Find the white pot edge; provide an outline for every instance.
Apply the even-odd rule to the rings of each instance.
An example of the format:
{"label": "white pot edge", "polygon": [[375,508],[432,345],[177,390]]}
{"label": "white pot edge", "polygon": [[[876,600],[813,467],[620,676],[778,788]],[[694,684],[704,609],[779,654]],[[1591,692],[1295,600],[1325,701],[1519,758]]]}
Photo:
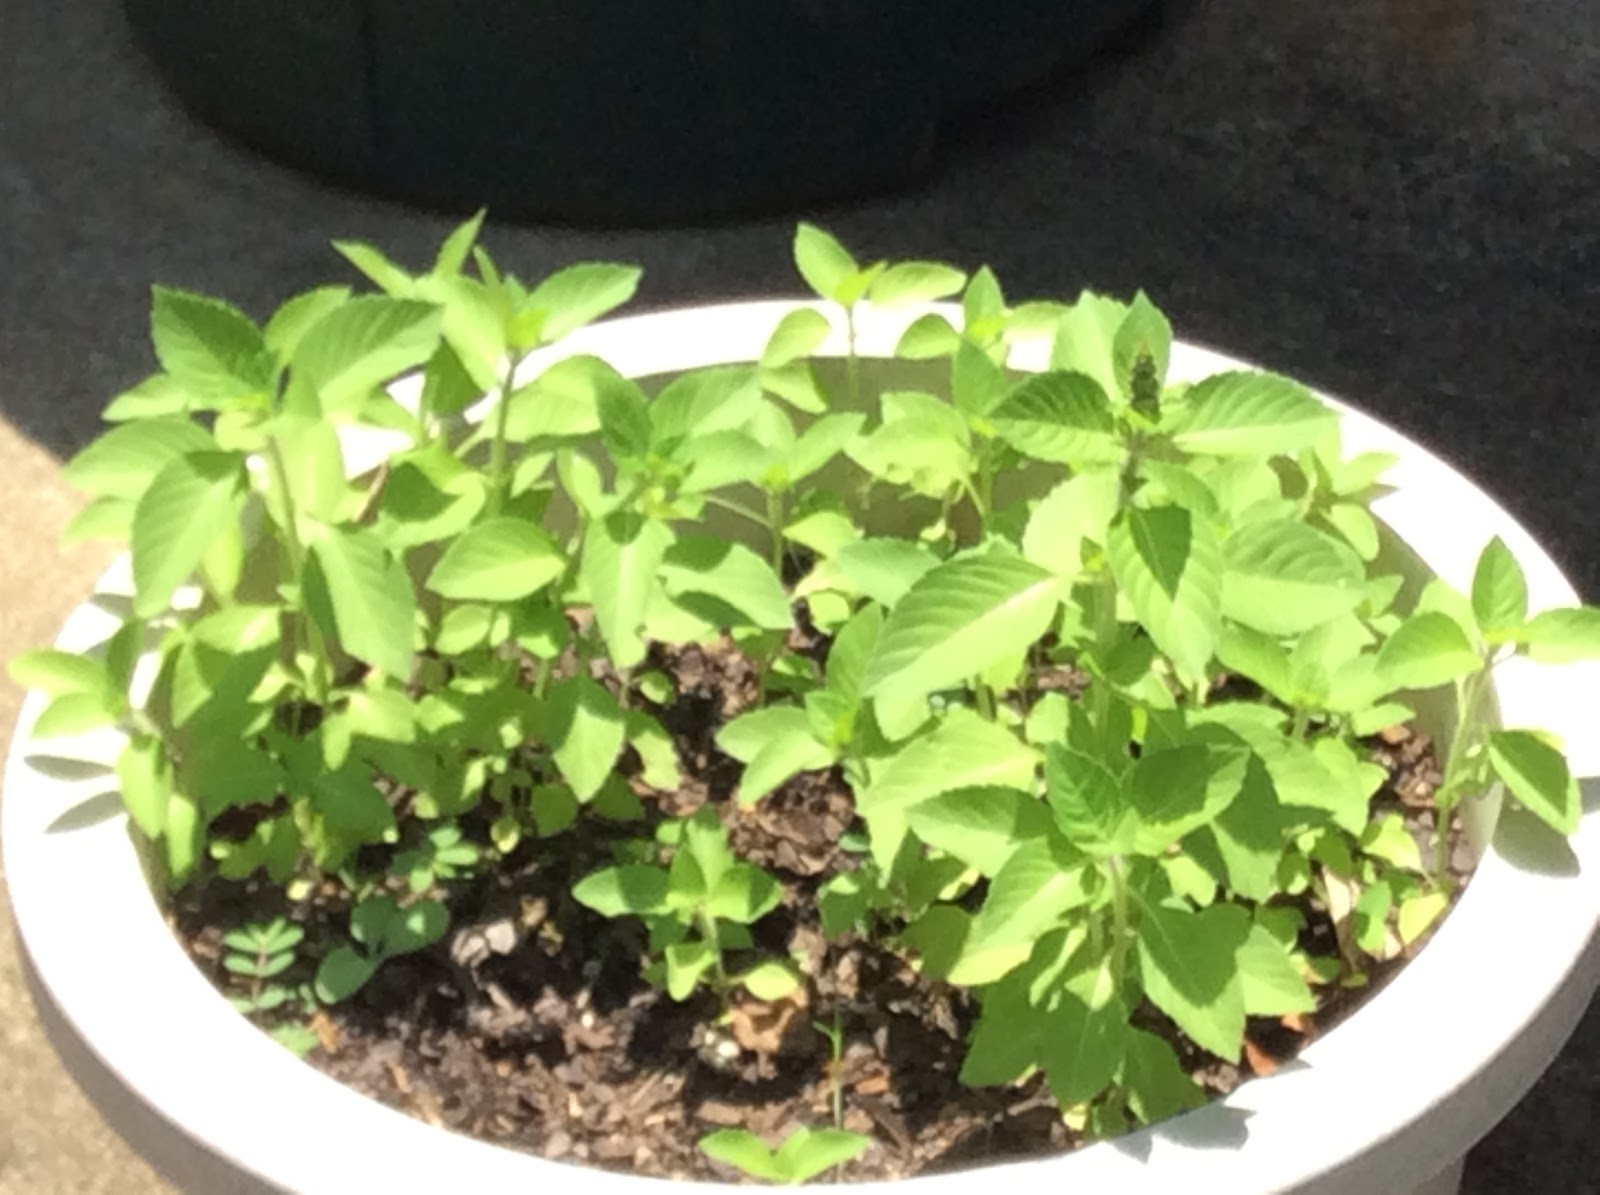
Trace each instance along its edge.
{"label": "white pot edge", "polygon": [[[1115,1189],[1126,1191],[1404,1191],[1450,1164],[1502,1116],[1555,1056],[1600,980],[1600,739],[1585,711],[1600,709],[1600,664],[1542,670],[1517,660],[1500,670],[1497,691],[1506,724],[1542,727],[1560,734],[1585,791],[1586,817],[1571,845],[1579,874],[1551,875],[1519,870],[1491,851],[1457,910],[1416,960],[1375,1000],[1274,1077],[1249,1082],[1224,1101],[1138,1133],[1062,1157],[1004,1164],[983,1174],[1027,1191]],[[187,961],[146,888],[120,814],[89,828],[51,832],[52,821],[106,784],[53,781],[31,766],[26,745],[43,702],[31,693],[24,704],[5,769],[0,838],[14,912],[47,1023],[63,1046],[70,1066],[115,1124],[134,1115],[149,1134],[182,1125],[170,1141],[135,1140],[175,1181],[218,1192],[218,1174],[237,1168],[226,1189],[344,1193],[364,1189],[435,1190],[462,1182],[512,1184],[511,1189],[624,1195],[656,1181],[536,1159],[428,1126],[368,1100],[298,1061],[238,1017]],[[1390,451],[1403,457],[1378,512],[1438,574],[1465,588],[1481,544],[1498,533],[1523,563],[1534,609],[1574,602],[1574,591],[1548,556],[1504,509],[1442,460],[1374,420],[1344,408],[1346,451]],[[754,359],[789,302],[760,302],[685,309],[626,318],[587,328],[564,343],[561,352],[595,352],[629,375]],[[886,355],[914,312],[863,319],[859,343],[865,355]],[[1241,364],[1202,348],[1175,346],[1173,377],[1197,377]],[[59,642],[82,645],[106,616],[86,605],[69,619]],[[968,1190],[972,1174],[913,1179],[922,1192]],[[1040,355],[1018,350],[1013,363],[1038,369]],[[716,1184],[677,1184],[674,1191],[725,1191]],[[838,334],[823,352],[843,353]],[[213,1168],[190,1169],[209,1154]]]}

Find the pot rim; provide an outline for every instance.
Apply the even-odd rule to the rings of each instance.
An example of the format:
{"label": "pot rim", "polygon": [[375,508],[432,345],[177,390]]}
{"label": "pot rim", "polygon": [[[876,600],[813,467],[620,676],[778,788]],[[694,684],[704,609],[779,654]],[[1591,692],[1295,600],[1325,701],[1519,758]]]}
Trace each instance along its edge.
{"label": "pot rim", "polygon": [[[983,1174],[1033,1192],[1115,1183],[1124,1191],[1210,1190],[1305,1191],[1408,1189],[1444,1168],[1482,1136],[1543,1071],[1581,1015],[1600,977],[1600,741],[1584,712],[1600,708],[1600,663],[1541,668],[1518,658],[1496,670],[1496,692],[1505,724],[1539,727],[1561,735],[1583,790],[1585,817],[1565,849],[1503,821],[1471,885],[1431,941],[1381,993],[1272,1077],[1252,1080],[1202,1109],[1068,1155],[998,1164]],[[355,1092],[291,1056],[231,1009],[186,957],[148,890],[120,810],[90,825],[66,827],[68,811],[109,788],[105,779],[52,780],[47,758],[116,750],[108,734],[33,750],[28,740],[44,699],[31,692],[24,701],[5,768],[0,843],[21,942],[38,979],[36,995],[134,1099],[246,1175],[273,1188],[307,1192],[443,1189],[463,1178],[606,1195],[665,1181],[552,1162],[423,1124]],[[1345,452],[1388,451],[1401,458],[1374,510],[1439,576],[1466,590],[1482,543],[1498,533],[1524,566],[1533,610],[1575,602],[1576,594],[1549,556],[1504,509],[1439,457],[1356,409],[1329,399],[1342,414]],[[578,352],[594,352],[631,377],[756,359],[780,316],[803,305],[822,311],[836,327],[818,355],[843,356],[846,341],[836,313],[819,304],[775,300],[681,308],[605,321],[529,358],[524,370]],[[930,310],[960,314],[946,304],[858,315],[858,347],[863,356],[888,356],[909,320]],[[1171,374],[1183,380],[1246,365],[1220,353],[1181,342],[1174,345]],[[95,641],[112,623],[105,611],[86,603],[69,618],[57,643],[69,649]],[[907,1179],[929,1194],[969,1189],[970,1172]],[[1049,346],[1025,343],[1012,356],[1019,369],[1045,368]],[[674,1192],[725,1191],[724,1184],[677,1182]],[[888,1193],[890,1183],[855,1188]]]}

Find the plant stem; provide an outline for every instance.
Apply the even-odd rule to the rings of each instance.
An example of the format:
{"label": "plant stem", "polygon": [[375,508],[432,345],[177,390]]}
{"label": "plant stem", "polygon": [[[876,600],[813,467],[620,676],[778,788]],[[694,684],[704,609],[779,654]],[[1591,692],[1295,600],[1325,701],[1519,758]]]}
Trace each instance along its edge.
{"label": "plant stem", "polygon": [[996,699],[992,688],[980,678],[974,681],[974,691],[976,704],[979,712],[985,719],[991,722],[996,721]]}
{"label": "plant stem", "polygon": [[726,1007],[728,1001],[729,991],[728,979],[721,953],[720,938],[715,920],[702,904],[697,910],[696,915],[703,938],[710,944],[713,951],[713,965],[717,981],[718,992]]}
{"label": "plant stem", "polygon": [[509,418],[509,400],[511,396],[516,368],[516,359],[513,355],[508,357],[499,403],[496,409],[496,426],[491,448],[490,468],[491,488],[488,500],[488,516],[493,517],[499,514],[503,506],[509,486],[509,479],[507,475],[506,440]]}
{"label": "plant stem", "polygon": [[1121,992],[1125,972],[1128,941],[1128,904],[1129,894],[1126,876],[1121,858],[1114,855],[1106,860],[1106,869],[1112,886],[1112,938],[1110,963],[1113,982],[1117,991]]}
{"label": "plant stem", "polygon": [[1112,643],[1117,633],[1116,610],[1117,589],[1115,580],[1108,566],[1094,596],[1095,604],[1093,633],[1094,637],[1093,655],[1098,674],[1091,684],[1088,695],[1090,712],[1097,732],[1104,730],[1109,713],[1112,694],[1108,674],[1108,664]]}
{"label": "plant stem", "polygon": [[1291,732],[1293,738],[1298,742],[1302,742],[1306,737],[1309,728],[1310,710],[1298,706],[1294,711]]}
{"label": "plant stem", "polygon": [[1487,694],[1492,669],[1490,658],[1486,655],[1480,668],[1459,684],[1457,719],[1443,781],[1434,794],[1436,839],[1433,880],[1437,888],[1447,888],[1449,883],[1448,867],[1450,854],[1449,833],[1450,817],[1459,800],[1459,790],[1465,781],[1467,768],[1481,748],[1484,728],[1479,708]]}
{"label": "plant stem", "polygon": [[735,501],[720,496],[714,493],[707,493],[701,496],[707,504],[727,510],[751,521],[764,526],[769,526],[769,520],[759,512]]}
{"label": "plant stem", "polygon": [[[292,573],[303,590],[307,552],[299,533],[297,512],[289,481],[289,474],[280,442],[274,434],[267,437],[267,454],[273,484],[280,494],[284,521],[284,539]],[[307,652],[312,658],[312,666],[306,678],[309,698],[319,705],[326,702],[328,693],[332,686],[326,649],[320,634],[305,605],[305,599],[302,591],[300,616],[289,619],[290,638],[289,647],[291,660],[299,654],[299,630],[303,625]]]}
{"label": "plant stem", "polygon": [[783,570],[786,548],[783,532],[785,518],[783,495],[776,490],[766,492],[767,515],[766,520],[771,540],[771,562],[773,570],[781,581],[783,576]]}
{"label": "plant stem", "polygon": [[857,411],[861,409],[860,365],[857,349],[857,330],[855,318],[855,305],[851,304],[845,308],[848,353],[847,362],[847,392],[850,411]]}

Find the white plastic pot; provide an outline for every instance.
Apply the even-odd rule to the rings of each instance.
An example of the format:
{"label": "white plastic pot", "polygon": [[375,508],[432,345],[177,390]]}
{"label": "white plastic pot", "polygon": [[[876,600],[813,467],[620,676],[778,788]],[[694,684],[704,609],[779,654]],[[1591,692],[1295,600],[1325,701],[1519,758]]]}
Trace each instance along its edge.
{"label": "white plastic pot", "polygon": [[[1600,791],[1591,777],[1600,776],[1600,666],[1540,669],[1519,659],[1497,672],[1497,698],[1505,725],[1549,728],[1563,737],[1583,786],[1586,816],[1568,843],[1502,818],[1473,883],[1434,939],[1381,994],[1273,1077],[1249,1081],[1224,1101],[1076,1154],[998,1165],[981,1178],[1018,1192],[1346,1192],[1454,1191],[1461,1157],[1523,1094],[1570,1034],[1600,979]],[[666,1184],[537,1159],[428,1126],[355,1093],[291,1056],[237,1015],[190,963],[164,923],[105,777],[73,777],[50,759],[94,748],[110,760],[117,742],[29,744],[41,700],[32,694],[23,707],[6,770],[0,819],[6,875],[41,1018],[70,1069],[110,1122],[179,1187],[195,1192],[432,1192],[455,1190],[632,1195]],[[1481,546],[1498,533],[1526,569],[1534,609],[1574,602],[1574,591],[1546,554],[1504,510],[1442,460],[1373,420],[1347,410],[1347,451],[1391,451],[1402,459],[1376,512],[1432,571],[1465,588]],[[635,377],[756,358],[788,303],[751,303],[645,315],[598,325],[571,338],[562,351],[595,352]],[[87,604],[68,621],[59,643],[70,650],[94,642],[111,625],[107,613]],[[910,315],[863,319],[862,354],[887,356]],[[1197,378],[1238,364],[1201,348],[1174,350],[1173,376]],[[971,1172],[910,1180],[921,1195],[972,1191]],[[1021,369],[1043,367],[1041,347],[1014,360]],[[716,1189],[707,1184],[672,1184],[672,1192]],[[842,335],[825,352],[843,353]]]}

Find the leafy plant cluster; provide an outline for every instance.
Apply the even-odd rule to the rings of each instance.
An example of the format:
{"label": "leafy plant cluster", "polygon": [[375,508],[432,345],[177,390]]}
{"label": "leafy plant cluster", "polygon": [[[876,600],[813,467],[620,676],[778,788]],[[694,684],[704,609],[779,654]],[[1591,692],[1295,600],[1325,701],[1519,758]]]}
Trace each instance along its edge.
{"label": "leafy plant cluster", "polygon": [[[630,749],[654,789],[676,788],[680,764],[659,715],[674,682],[649,666],[650,646],[731,638],[762,672],[762,703],[720,729],[717,745],[743,767],[739,801],[754,804],[799,774],[837,770],[865,833],[859,866],[830,880],[821,900],[828,935],[872,933],[982,1001],[962,1080],[1001,1085],[1042,1070],[1064,1115],[1102,1135],[1200,1102],[1172,1047],[1133,1014],[1149,1004],[1211,1054],[1238,1060],[1247,1018],[1312,1010],[1317,983],[1349,982],[1420,935],[1447,903],[1446,834],[1428,861],[1397,816],[1370,808],[1384,772],[1364,757],[1362,738],[1413,719],[1419,690],[1453,689],[1456,718],[1435,820],[1495,780],[1557,831],[1575,829],[1578,793],[1559,749],[1537,730],[1491,726],[1489,677],[1508,655],[1571,659],[1600,653],[1600,610],[1529,611],[1522,572],[1498,540],[1486,546],[1469,596],[1435,582],[1410,592],[1369,506],[1389,458],[1343,455],[1336,414],[1294,381],[1253,370],[1171,382],[1169,322],[1145,297],[1009,304],[993,274],[922,262],[861,264],[822,230],[802,224],[793,245],[799,272],[821,301],[782,318],[758,362],[688,371],[652,393],[591,354],[528,356],[628,300],[639,271],[590,262],[526,286],[494,265],[471,222],[449,236],[429,270],[414,275],[362,243],[338,246],[381,293],[326,286],[290,300],[262,326],[218,299],[157,288],[151,330],[160,372],[109,405],[112,428],[68,465],[67,477],[92,497],[71,534],[127,538],[135,585],[122,627],[92,654],[33,651],[13,663],[15,677],[52,695],[35,732],[43,738],[117,725],[128,735],[116,772],[132,824],[160,850],[170,884],[262,876],[296,900],[331,879],[350,895],[350,941],[318,961],[314,997],[344,999],[394,955],[427,947],[447,931],[446,889],[532,838],[565,835],[583,818],[639,819],[642,805],[618,769]],[[735,858],[710,807],[629,841],[573,895],[603,915],[640,917],[649,930],[648,975],[679,1000],[701,988],[775,1001],[808,979],[796,960],[752,957],[750,929],[782,896],[775,877]],[[770,1179],[817,1173],[851,1153],[846,1133],[779,1149],[723,1134],[707,1150]],[[299,932],[280,922],[229,937],[249,1008],[302,997],[269,986]],[[855,352],[860,311],[952,298],[909,322],[890,371]],[[1308,955],[1293,897],[1352,902],[1340,958]],[[1050,369],[1020,376],[1006,367],[1015,345],[1049,342]],[[822,663],[794,645],[798,611],[827,639]],[[838,363],[816,355],[837,329],[848,351]]]}

